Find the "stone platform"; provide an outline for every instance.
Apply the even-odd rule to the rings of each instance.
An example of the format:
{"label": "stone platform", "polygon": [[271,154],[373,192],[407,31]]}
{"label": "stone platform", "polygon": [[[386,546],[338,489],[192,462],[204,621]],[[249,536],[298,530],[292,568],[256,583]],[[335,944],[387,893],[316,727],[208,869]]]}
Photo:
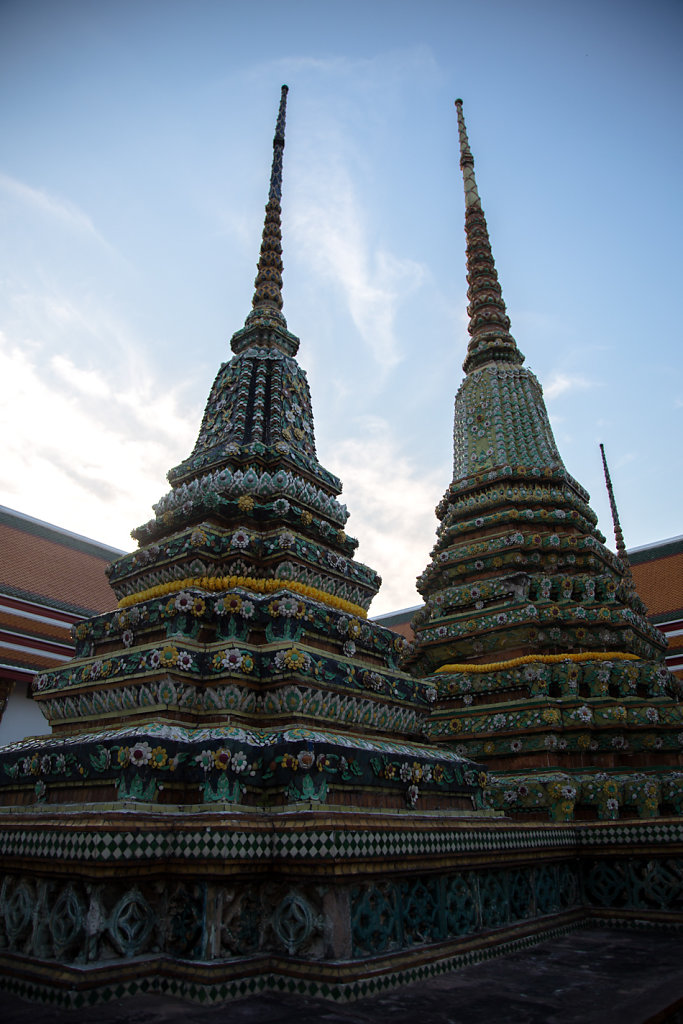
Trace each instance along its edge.
{"label": "stone platform", "polygon": [[269,994],[346,1002],[385,994],[396,986],[446,977],[450,971],[523,951],[588,926],[645,929],[677,936],[683,929],[683,825],[679,819],[554,825],[426,815],[343,814],[311,809],[276,815],[227,812],[178,816],[140,807],[107,814],[82,811],[56,817],[48,809],[0,817],[0,844],[7,873],[2,887],[3,921],[0,930],[0,987],[19,997],[75,1009],[156,992],[206,1005]]}
{"label": "stone platform", "polygon": [[69,1010],[29,1003],[9,994],[2,994],[2,1017],[5,1024],[87,1024],[96,1019],[99,1024],[126,1024],[134,1016],[153,1024],[181,1021],[185,1024],[215,1024],[228,1019],[234,1024],[303,1024],[320,1021],[329,1024],[378,1024],[390,1020],[399,1024],[487,1024],[498,1018],[516,1024],[612,1024],[673,1024],[683,1020],[683,935],[655,931],[588,929],[541,944],[523,952],[491,960],[379,996],[341,1005],[310,998],[269,994],[206,1007],[160,995],[145,995],[100,1006]]}

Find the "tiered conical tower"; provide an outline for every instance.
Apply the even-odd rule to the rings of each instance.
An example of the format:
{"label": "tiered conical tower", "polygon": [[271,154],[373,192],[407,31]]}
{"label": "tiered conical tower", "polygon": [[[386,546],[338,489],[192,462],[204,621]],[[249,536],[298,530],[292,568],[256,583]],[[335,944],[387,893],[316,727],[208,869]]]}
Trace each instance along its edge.
{"label": "tiered conical tower", "polygon": [[[282,307],[281,193],[287,87],[283,86],[274,140],[271,179],[251,313],[230,342],[235,357],[221,366],[208,400],[197,442],[191,456],[167,474],[173,490],[157,503],[155,519],[132,532],[141,549],[112,565],[109,578],[123,607],[139,603],[140,597],[161,584],[168,592],[207,578],[213,591],[225,589],[223,579],[238,578],[243,589],[266,593],[265,582],[287,584],[291,591],[364,618],[381,581],[374,571],[351,559],[358,543],[344,533],[348,510],[336,500],[342,489],[341,481],[317,462],[310,395],[305,373],[295,360],[300,340],[288,331]],[[173,535],[172,547],[163,540]]]}
{"label": "tiered conical tower", "polygon": [[436,511],[440,522],[430,564],[417,582],[426,604],[415,617],[416,650],[409,662],[413,670],[438,686],[440,699],[428,726],[429,737],[458,741],[461,752],[483,759],[497,771],[491,797],[498,808],[527,815],[548,811],[557,819],[584,816],[616,817],[621,813],[656,814],[660,806],[680,809],[680,778],[665,769],[680,763],[681,712],[676,681],[661,662],[666,641],[649,623],[625,562],[606,548],[587,494],[565,469],[551,430],[539,382],[528,369],[512,335],[494,263],[460,102],[457,109],[466,216],[469,344],[455,406],[453,481]]}

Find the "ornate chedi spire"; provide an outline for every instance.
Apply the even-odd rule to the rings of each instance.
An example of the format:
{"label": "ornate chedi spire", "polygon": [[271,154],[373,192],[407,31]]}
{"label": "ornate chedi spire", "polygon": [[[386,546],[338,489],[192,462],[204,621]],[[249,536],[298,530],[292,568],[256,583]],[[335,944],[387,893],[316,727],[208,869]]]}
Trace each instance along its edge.
{"label": "ornate chedi spire", "polygon": [[316,455],[310,397],[305,374],[294,358],[299,344],[282,317],[280,215],[286,90],[283,86],[274,144],[274,156],[253,308],[231,342],[233,357],[221,366],[208,399],[193,454],[168,474],[172,490],[155,505],[155,518],[133,532],[140,546],[108,567],[109,579],[120,604],[117,613],[94,618],[77,626],[77,660],[36,680],[36,697],[56,732],[84,736],[78,759],[72,759],[69,778],[97,773],[99,799],[110,799],[114,784],[119,796],[156,801],[162,784],[177,804],[201,801],[279,807],[301,800],[381,807],[470,808],[481,801],[479,770],[453,751],[425,743],[420,729],[434,697],[432,688],[401,671],[397,664],[407,642],[367,617],[367,608],[381,581],[375,572],[352,557],[358,542],[346,534],[347,509],[337,500],[342,483],[319,464]]}
{"label": "ornate chedi spire", "polygon": [[[284,579],[295,588],[309,588],[363,615],[381,582],[375,571],[351,559],[358,542],[345,534],[347,508],[336,500],[342,489],[341,481],[317,461],[310,393],[305,373],[294,358],[300,342],[288,329],[282,311],[282,252],[280,223],[287,86],[283,84],[273,144],[273,156],[266,213],[251,312],[230,341],[235,356],[221,367],[212,387],[193,454],[167,475],[173,489],[155,506],[156,518],[133,532],[144,550],[116,563],[109,578],[121,600],[164,582],[166,567],[157,560],[155,569],[144,559],[150,541],[155,552],[160,536],[168,536],[169,528],[181,524],[189,537],[201,530],[207,541],[187,545],[185,559],[172,558],[175,576],[185,580],[207,575]],[[217,533],[212,521],[218,513],[230,524]]]}
{"label": "ornate chedi spire", "polygon": [[285,121],[288,87],[283,85],[281,91],[281,100],[273,143],[273,157],[268,200],[262,238],[254,296],[252,302],[254,309],[266,307],[282,309],[283,303],[281,290],[282,286],[281,204],[282,190],[283,154],[285,143]]}
{"label": "ornate chedi spire", "polygon": [[[493,258],[487,225],[475,178],[474,161],[466,132],[461,100],[456,100],[462,171],[464,184],[469,326],[470,341],[463,367],[466,374],[474,376],[475,386],[466,388],[459,403],[460,416],[455,421],[454,482],[491,468],[512,465],[542,468],[546,471],[551,467],[564,471],[544,406],[540,386],[533,374],[526,370],[517,370],[525,361],[509,331],[510,325]],[[585,500],[587,495],[572,481]]]}
{"label": "ornate chedi spire", "polygon": [[[562,749],[561,763],[571,769],[587,761],[610,768],[625,736],[614,737],[615,722],[664,722],[646,701],[665,700],[671,721],[657,742],[674,742],[671,729],[679,727],[680,714],[664,693],[676,683],[662,664],[665,639],[648,623],[624,562],[606,548],[587,494],[565,469],[553,436],[538,380],[526,367],[511,333],[494,264],[460,100],[456,103],[465,196],[470,343],[464,365],[465,376],[455,400],[453,481],[436,511],[440,521],[430,564],[417,582],[425,603],[413,621],[417,645],[409,663],[416,674],[430,677],[442,697],[427,728],[430,736],[460,740],[460,749],[502,771],[537,770]],[[554,807],[555,816],[572,812],[575,801],[554,799],[546,786],[532,791],[531,804]],[[521,805],[504,779],[498,805],[518,809]],[[591,800],[588,790],[566,783],[576,799]],[[622,700],[642,698],[638,709],[626,710]],[[610,696],[621,703],[607,711]]]}
{"label": "ornate chedi spire", "polygon": [[[336,500],[342,489],[341,481],[317,462],[310,393],[305,373],[295,359],[300,340],[288,330],[282,311],[282,254],[280,220],[286,102],[288,87],[282,89],[274,140],[271,176],[252,308],[243,327],[230,339],[234,358],[222,365],[212,387],[195,447],[190,457],[167,474],[173,489],[155,506],[156,518],[132,533],[143,545],[167,533],[168,524],[202,522],[208,514],[237,505],[245,537],[251,536],[247,523],[257,503],[267,505],[271,531],[278,523],[284,543],[258,537],[243,545],[224,537],[224,553],[217,559],[216,541],[209,545],[213,557],[201,557],[195,549],[182,571],[186,578],[216,571],[224,554],[228,556],[221,568],[230,575],[273,575],[294,580],[296,585],[313,587],[349,602],[349,606],[365,611],[381,582],[374,571],[350,559],[358,543],[344,533],[348,510]],[[114,567],[111,580],[122,599],[162,581],[136,553]],[[311,545],[312,534],[325,543],[326,555],[320,559]],[[267,568],[261,559],[267,548],[269,555]],[[293,528],[306,534],[305,540]]]}
{"label": "ornate chedi spire", "polygon": [[620,525],[619,516],[610,475],[605,454],[604,445],[600,443],[600,449],[606,486],[610,505],[617,552],[622,562],[626,574],[632,582],[632,576],[630,564],[624,542],[623,533]]}
{"label": "ornate chedi spire", "polygon": [[457,111],[460,148],[460,165],[463,175],[465,195],[465,228],[467,243],[468,308],[470,341],[464,367],[466,373],[494,359],[521,365],[525,361],[509,331],[510,324],[497,275],[489,238],[487,225],[475,178],[474,161],[469,145],[462,109],[462,100],[455,101]]}

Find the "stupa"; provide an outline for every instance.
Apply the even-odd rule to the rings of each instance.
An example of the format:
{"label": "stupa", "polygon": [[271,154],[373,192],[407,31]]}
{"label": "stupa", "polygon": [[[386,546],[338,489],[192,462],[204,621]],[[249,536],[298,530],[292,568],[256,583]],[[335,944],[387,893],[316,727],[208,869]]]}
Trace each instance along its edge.
{"label": "stupa", "polygon": [[554,439],[539,384],[513,338],[496,271],[460,100],[456,104],[464,185],[470,339],[463,367],[465,376],[455,399],[453,480],[436,511],[440,522],[431,561],[417,582],[425,603],[413,620],[417,646],[408,661],[415,674],[431,682],[440,694],[426,730],[430,738],[456,741],[459,752],[483,760],[494,773],[488,795],[492,805],[524,818],[550,814],[555,821],[584,817],[653,816],[682,809],[680,684],[663,664],[664,638],[646,619],[646,609],[635,591],[617,521],[617,555],[607,549],[585,489],[567,472]]}

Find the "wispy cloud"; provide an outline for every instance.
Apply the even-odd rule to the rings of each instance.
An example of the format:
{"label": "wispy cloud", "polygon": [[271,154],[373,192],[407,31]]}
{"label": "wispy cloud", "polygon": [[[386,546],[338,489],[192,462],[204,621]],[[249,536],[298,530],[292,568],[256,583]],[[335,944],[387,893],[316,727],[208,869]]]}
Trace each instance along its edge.
{"label": "wispy cloud", "polygon": [[360,540],[357,557],[380,573],[384,582],[371,607],[373,615],[422,602],[415,586],[416,577],[426,568],[435,539],[436,521],[433,510],[449,482],[446,465],[428,473],[401,453],[400,446],[384,419],[368,417],[359,423],[356,437],[336,444],[324,460],[344,482],[343,498],[350,511],[349,532]]}
{"label": "wispy cloud", "polygon": [[638,460],[638,456],[636,452],[630,451],[624,453],[617,458],[614,464],[614,469],[620,469]]}
{"label": "wispy cloud", "polygon": [[67,200],[53,195],[41,189],[30,186],[7,175],[0,173],[0,188],[7,195],[37,212],[57,221],[69,230],[90,236],[111,251],[111,247],[97,230],[90,217],[74,204]]}
{"label": "wispy cloud", "polygon": [[322,169],[318,166],[310,171],[297,189],[291,220],[295,244],[309,264],[314,273],[337,285],[344,297],[352,320],[382,373],[386,373],[403,358],[395,331],[396,315],[402,299],[421,285],[426,269],[413,260],[398,257],[380,247],[372,247],[365,226],[367,220],[356,194],[349,172],[341,167]]}
{"label": "wispy cloud", "polygon": [[[328,292],[330,283],[341,296],[352,321],[375,365],[372,371],[380,381],[404,358],[396,322],[403,302],[424,284],[428,268],[382,241],[373,219],[369,183],[372,178],[372,152],[385,132],[390,109],[399,111],[405,90],[415,90],[415,81],[428,82],[442,74],[430,48],[421,44],[403,49],[388,49],[370,58],[335,58],[287,57],[258,70],[271,77],[275,68],[285,81],[291,79],[299,85],[296,105],[298,129],[296,148],[287,152],[287,223],[289,243],[306,262],[312,279],[322,279]],[[304,101],[307,94],[315,98]]]}
{"label": "wispy cloud", "polygon": [[0,377],[5,385],[0,414],[0,429],[5,437],[0,478],[0,502],[120,547],[133,547],[128,535],[130,529],[149,517],[152,503],[165,491],[165,471],[189,452],[198,426],[193,418],[180,413],[174,393],[146,393],[143,406],[136,386],[114,389],[99,371],[81,368],[64,356],[45,360],[39,346],[17,346],[0,333]]}
{"label": "wispy cloud", "polygon": [[300,82],[307,74],[318,81],[318,89],[331,90],[347,96],[362,94],[365,105],[370,105],[368,90],[394,92],[398,86],[407,84],[414,90],[416,81],[434,80],[442,82],[445,73],[440,66],[431,47],[423,43],[410,47],[390,47],[382,49],[371,57],[343,56],[326,57],[288,56],[253,66],[246,74],[248,80],[262,80],[265,76],[269,79],[273,69],[279,70],[284,80]]}
{"label": "wispy cloud", "polygon": [[50,365],[57,375],[68,388],[81,394],[100,399],[111,397],[110,386],[101,373],[95,370],[85,370],[78,367],[68,358],[61,355],[51,357]]}
{"label": "wispy cloud", "polygon": [[184,437],[184,418],[178,412],[181,396],[185,399],[194,384],[188,373],[171,389],[159,382],[165,377],[159,367],[153,367],[148,356],[149,338],[139,335],[123,315],[99,293],[76,298],[55,286],[45,293],[38,288],[11,296],[6,316],[5,349],[11,342],[25,354],[31,353],[35,365],[42,362],[41,375],[54,389],[80,393],[80,402],[90,404],[102,423],[122,415],[153,437],[180,440]]}
{"label": "wispy cloud", "polygon": [[572,390],[585,390],[596,386],[595,382],[579,375],[573,375],[564,373],[557,370],[543,386],[544,394],[547,399],[554,399]]}

